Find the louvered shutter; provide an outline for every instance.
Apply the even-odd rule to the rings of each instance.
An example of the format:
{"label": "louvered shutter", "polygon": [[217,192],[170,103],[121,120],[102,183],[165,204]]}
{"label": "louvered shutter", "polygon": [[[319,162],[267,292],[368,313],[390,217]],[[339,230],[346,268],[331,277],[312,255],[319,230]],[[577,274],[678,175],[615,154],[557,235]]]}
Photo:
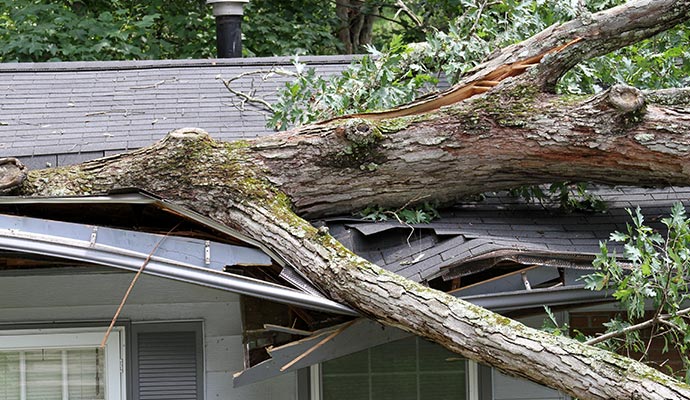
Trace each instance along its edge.
{"label": "louvered shutter", "polygon": [[199,324],[190,324],[177,323],[173,324],[149,324],[133,327],[133,337],[134,347],[133,366],[134,390],[135,398],[139,400],[195,400],[203,398],[201,352],[200,329],[196,329]]}

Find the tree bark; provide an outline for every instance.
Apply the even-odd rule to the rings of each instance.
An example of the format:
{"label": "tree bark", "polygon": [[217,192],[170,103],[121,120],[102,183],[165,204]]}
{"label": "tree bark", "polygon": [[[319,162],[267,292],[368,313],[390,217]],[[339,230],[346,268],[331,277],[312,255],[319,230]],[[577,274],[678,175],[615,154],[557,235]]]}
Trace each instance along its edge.
{"label": "tree bark", "polygon": [[[688,19],[688,1],[638,1],[591,17],[590,23],[573,22],[546,30],[532,39],[501,52],[472,73],[475,80],[504,64],[533,56],[579,36],[584,40],[545,60],[534,70],[507,80],[486,93],[426,114],[378,121],[361,118],[347,118],[245,142],[221,143],[213,141],[204,131],[188,128],[172,132],[163,140],[147,148],[70,167],[32,172],[13,188],[18,195],[36,196],[101,194],[116,188],[138,187],[198,211],[267,245],[334,299],[359,310],[363,315],[432,340],[463,356],[562,391],[580,399],[690,399],[690,387],[632,360],[561,337],[551,336],[386,271],[352,254],[323,230],[317,230],[298,215],[310,217],[347,213],[374,203],[387,206],[400,206],[412,200],[438,200],[447,205],[469,194],[558,180],[591,180],[615,184],[690,185],[690,103],[687,89],[644,93],[622,86],[590,98],[564,98],[547,93],[556,76],[563,73],[577,61],[641,39]],[[615,28],[626,35],[613,36]]]}
{"label": "tree bark", "polygon": [[336,15],[340,21],[340,25],[337,31],[337,35],[339,39],[344,45],[343,49],[345,54],[352,54],[361,52],[365,45],[371,44],[372,36],[373,24],[376,18],[376,6],[363,0],[338,0],[336,3]]}

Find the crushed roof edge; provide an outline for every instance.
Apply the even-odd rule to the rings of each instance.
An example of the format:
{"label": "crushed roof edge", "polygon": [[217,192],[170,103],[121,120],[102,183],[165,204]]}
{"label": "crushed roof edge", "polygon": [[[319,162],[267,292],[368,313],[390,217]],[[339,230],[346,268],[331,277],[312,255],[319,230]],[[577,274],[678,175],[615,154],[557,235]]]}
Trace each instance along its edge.
{"label": "crushed roof edge", "polygon": [[[130,188],[123,188],[108,194],[100,195],[78,196],[32,197],[10,196],[0,196],[0,204],[25,204],[29,203],[38,204],[63,203],[73,204],[90,203],[117,203],[140,204],[155,204],[161,207],[169,209],[176,213],[205,226],[215,229],[261,250],[282,267],[291,271],[289,272],[281,272],[280,276],[296,287],[309,294],[323,296],[313,283],[297,271],[282,257],[259,241],[249,237],[210,218],[187,208],[161,198],[151,193],[141,190]],[[341,306],[350,311],[354,312],[349,307]]]}

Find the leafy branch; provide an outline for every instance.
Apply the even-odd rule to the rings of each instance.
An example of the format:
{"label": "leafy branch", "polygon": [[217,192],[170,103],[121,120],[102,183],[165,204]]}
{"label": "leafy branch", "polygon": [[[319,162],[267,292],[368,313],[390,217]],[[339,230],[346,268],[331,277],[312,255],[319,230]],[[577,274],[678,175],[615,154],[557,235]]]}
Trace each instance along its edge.
{"label": "leafy branch", "polygon": [[377,205],[369,206],[357,213],[362,219],[377,222],[382,222],[394,219],[401,223],[408,225],[428,223],[441,217],[435,205],[425,201],[424,203],[413,207],[405,206],[394,210]]}
{"label": "leafy branch", "polygon": [[[669,351],[669,347],[675,348],[682,360],[686,383],[690,381],[690,307],[686,307],[690,299],[690,223],[683,205],[677,202],[672,208],[670,217],[660,220],[666,229],[665,237],[651,227],[647,226],[639,207],[634,211],[628,210],[633,222],[627,226],[627,232],[613,232],[609,240],[623,244],[622,261],[614,252],[610,254],[606,243],[600,243],[600,253],[592,263],[599,271],[584,277],[585,287],[592,290],[613,290],[613,297],[619,301],[626,314],[606,324],[607,332],[603,335],[590,340],[589,344],[602,344],[613,349],[618,347],[642,353],[641,359],[645,359],[655,338],[663,339],[664,343],[663,353]],[[647,304],[653,305],[653,317],[645,319]],[[639,332],[645,329],[651,330],[646,341]]]}
{"label": "leafy branch", "polygon": [[556,205],[562,210],[569,212],[579,211],[582,212],[602,212],[606,210],[606,205],[601,197],[589,191],[587,183],[557,182],[546,186],[524,186],[510,190],[510,194],[515,197],[521,198],[528,202],[537,201],[544,209],[549,205]]}

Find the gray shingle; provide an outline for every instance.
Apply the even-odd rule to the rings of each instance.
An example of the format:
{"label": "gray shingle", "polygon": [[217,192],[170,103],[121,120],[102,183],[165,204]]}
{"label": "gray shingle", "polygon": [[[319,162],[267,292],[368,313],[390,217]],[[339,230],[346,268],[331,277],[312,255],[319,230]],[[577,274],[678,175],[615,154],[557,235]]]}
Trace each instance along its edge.
{"label": "gray shingle", "polygon": [[27,168],[32,169],[41,169],[51,167],[55,167],[57,164],[57,155],[45,155],[43,156],[29,156],[19,157],[19,159]]}
{"label": "gray shingle", "polygon": [[[215,76],[229,78],[244,72],[272,67],[291,68],[290,58],[261,59],[132,61],[122,62],[89,62],[0,64],[0,103],[0,156],[21,156],[77,153],[120,150],[122,142],[127,142],[127,149],[148,145],[159,139],[172,129],[188,126],[197,126],[206,129],[217,139],[230,140],[255,137],[272,133],[265,125],[265,117],[248,107],[244,112],[231,106],[235,99]],[[256,96],[275,99],[275,92],[290,78],[263,81],[260,77],[246,77],[234,83],[239,90],[256,90]],[[340,56],[323,57],[305,57],[300,60],[314,66],[321,74],[333,74],[346,67],[353,58]],[[57,135],[71,133],[59,139],[60,147],[53,147]],[[115,140],[96,139],[105,133],[111,135]]]}
{"label": "gray shingle", "polygon": [[[669,205],[681,199],[690,207],[689,188],[648,189],[628,188],[604,188],[604,198],[616,199],[605,213],[561,213],[546,210],[541,207],[531,208],[521,204],[513,210],[504,208],[505,203],[498,200],[479,206],[460,206],[442,214],[441,219],[417,228],[409,244],[400,249],[390,246],[390,242],[403,241],[409,232],[396,223],[370,223],[349,217],[331,219],[330,223],[357,227],[355,231],[366,233],[360,239],[373,247],[388,243],[380,248],[384,258],[394,259],[395,252],[400,251],[404,257],[391,263],[390,260],[381,266],[416,280],[426,280],[441,276],[461,276],[466,274],[463,265],[469,268],[485,259],[488,265],[511,255],[522,257],[531,255],[548,259],[561,260],[566,264],[569,260],[578,265],[586,265],[588,259],[599,252],[599,241],[606,241],[612,231],[625,229],[625,223],[631,220],[624,208],[629,206],[630,201],[626,196],[629,190],[633,199],[643,198],[648,199],[650,194],[659,194],[659,200],[648,202],[642,210],[651,226],[661,228],[660,217],[668,214]],[[441,233],[444,237],[432,247],[418,246],[417,242],[436,240]],[[610,243],[609,248],[621,253],[619,244]]]}
{"label": "gray shingle", "polygon": [[57,166],[63,166],[76,164],[90,160],[96,159],[104,156],[104,154],[101,150],[100,152],[75,153],[71,154],[59,155],[57,157]]}

